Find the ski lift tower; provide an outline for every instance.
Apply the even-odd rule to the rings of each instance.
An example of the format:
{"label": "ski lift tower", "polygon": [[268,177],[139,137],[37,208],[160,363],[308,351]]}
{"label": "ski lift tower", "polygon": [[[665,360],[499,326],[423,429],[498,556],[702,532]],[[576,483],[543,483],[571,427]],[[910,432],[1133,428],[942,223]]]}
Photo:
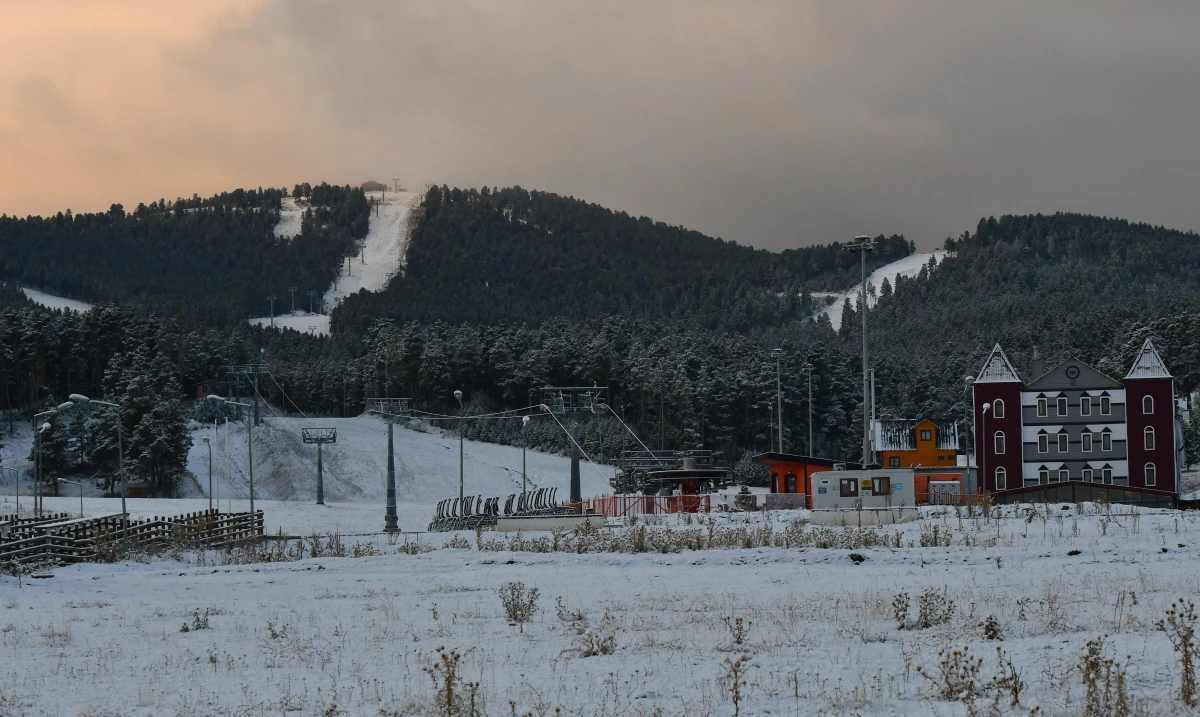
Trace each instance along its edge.
{"label": "ski lift tower", "polygon": [[606,388],[594,387],[546,387],[542,389],[542,405],[556,416],[566,419],[572,441],[571,450],[570,503],[577,504],[582,502],[579,458],[580,454],[579,439],[581,422],[585,415],[603,412]]}
{"label": "ski lift tower", "polygon": [[393,429],[393,425],[396,419],[411,416],[410,398],[366,398],[366,404],[370,413],[383,417],[387,422],[387,458],[386,491],[385,532],[393,533],[399,531],[397,510],[396,495]]}
{"label": "ski lift tower", "polygon": [[318,445],[317,468],[317,492],[316,503],[324,506],[322,446],[327,443],[336,443],[337,433],[336,428],[302,428],[302,441],[306,444],[314,444]]}

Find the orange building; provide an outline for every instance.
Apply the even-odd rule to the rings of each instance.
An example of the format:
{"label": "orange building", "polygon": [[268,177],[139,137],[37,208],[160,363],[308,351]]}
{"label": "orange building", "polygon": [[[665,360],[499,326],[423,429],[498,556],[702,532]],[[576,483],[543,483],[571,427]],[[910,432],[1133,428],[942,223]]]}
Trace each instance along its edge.
{"label": "orange building", "polygon": [[957,465],[957,454],[959,446],[958,427],[954,422],[944,421],[900,419],[896,420],[878,420],[874,422],[874,448],[881,466],[887,468],[953,467]]}
{"label": "orange building", "polygon": [[812,495],[811,475],[818,472],[833,470],[835,466],[842,466],[848,470],[861,469],[862,464],[815,457],[773,452],[769,452],[753,457],[753,462],[767,467],[770,472],[770,491],[774,494],[788,493]]}

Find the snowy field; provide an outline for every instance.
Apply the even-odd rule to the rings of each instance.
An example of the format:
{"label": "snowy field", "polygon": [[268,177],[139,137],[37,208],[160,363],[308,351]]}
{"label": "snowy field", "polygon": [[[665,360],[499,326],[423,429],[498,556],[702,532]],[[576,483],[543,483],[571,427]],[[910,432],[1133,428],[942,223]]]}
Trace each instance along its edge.
{"label": "snowy field", "polygon": [[[809,527],[802,512],[739,515],[609,529],[592,536],[462,534],[346,539],[341,552],[365,557],[320,557],[249,565],[217,551],[111,565],[54,568],[45,579],[0,578],[0,713],[30,715],[703,715],[926,714],[1081,715],[1087,700],[1083,659],[1088,641],[1108,636],[1094,699],[1108,702],[1108,715],[1122,698],[1136,715],[1191,714],[1178,700],[1179,668],[1167,636],[1154,626],[1172,602],[1200,590],[1196,515],[1165,511],[1129,514],[1127,509],[1086,504],[971,518],[950,510],[926,510],[923,520],[887,530]],[[508,619],[497,590],[512,581],[539,590],[534,611],[524,625]],[[945,692],[939,657],[964,648],[983,661]],[[1020,677],[997,678],[1003,665],[1010,665]],[[453,711],[445,705],[447,680],[452,688]],[[476,711],[459,707],[473,695]]]}
{"label": "snowy field", "polygon": [[[369,192],[368,198],[378,202],[378,215],[372,213],[362,254],[341,265],[335,288],[331,287],[324,293],[324,304],[327,310],[334,308],[347,296],[361,290],[376,291],[382,290],[393,275],[402,271],[406,248],[406,221],[413,204],[421,199],[417,194],[405,192]],[[282,311],[274,319],[274,325],[322,335],[329,333],[329,315],[313,314],[300,310],[295,315]],[[284,200],[280,221],[275,228],[275,235],[289,237],[299,233],[303,210],[290,198]],[[266,325],[271,323],[270,317],[250,318],[251,324]],[[290,308],[288,304],[276,303],[280,309]],[[306,305],[306,298],[299,303],[301,308]]]}
{"label": "snowy field", "polygon": [[[868,275],[868,284],[873,285],[878,291],[885,277],[894,288],[898,276],[915,277],[931,258],[936,258],[939,263],[945,255],[945,250],[936,250],[932,252],[914,254],[879,268]],[[834,329],[839,330],[845,300],[849,299],[852,306],[857,309],[859,302],[860,286],[856,286],[841,293],[832,293],[812,292],[815,298],[833,298],[833,303],[813,314],[818,317],[822,314],[828,315]],[[869,305],[873,306],[878,297],[869,300]]]}

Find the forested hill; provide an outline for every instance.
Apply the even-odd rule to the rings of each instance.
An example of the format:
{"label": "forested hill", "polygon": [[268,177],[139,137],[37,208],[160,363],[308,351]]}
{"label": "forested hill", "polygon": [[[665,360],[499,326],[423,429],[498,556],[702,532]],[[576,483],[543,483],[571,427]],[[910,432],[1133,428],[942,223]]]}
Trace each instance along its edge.
{"label": "forested hill", "polygon": [[1116,377],[1124,375],[1145,337],[1160,341],[1181,393],[1200,386],[1200,235],[1120,220],[1062,213],[1051,215],[1011,216],[981,220],[974,233],[946,241],[947,258],[923,280],[905,280],[870,312],[873,353],[884,369],[880,371],[881,404],[899,416],[966,414],[963,376],[976,373],[987,351],[999,341],[1018,370],[1028,379],[1032,346],[1036,343],[1050,366],[1073,355]]}
{"label": "forested hill", "polygon": [[284,190],[238,190],[210,197],[151,202],[127,213],[121,205],[113,205],[107,213],[82,214],[62,213],[52,217],[0,217],[0,279],[18,281],[61,296],[95,302],[107,302],[218,326],[266,313],[265,296],[286,296],[291,286],[324,291],[331,283],[342,259],[367,232],[369,207],[363,191],[349,187],[305,186],[294,191],[309,203],[300,234],[289,240],[274,237]]}
{"label": "forested hill", "polygon": [[[425,198],[408,248],[406,272],[392,281],[385,293],[350,297],[334,316],[336,325],[361,330],[379,315],[403,320],[538,324],[553,317],[581,320],[613,315],[651,319],[672,319],[707,328],[742,332],[807,318],[814,309],[806,291],[842,289],[854,283],[859,273],[858,259],[836,243],[774,253],[707,236],[694,231],[611,210],[573,198],[519,188],[468,190],[432,187]],[[913,245],[901,236],[876,237],[872,268],[912,254]]]}

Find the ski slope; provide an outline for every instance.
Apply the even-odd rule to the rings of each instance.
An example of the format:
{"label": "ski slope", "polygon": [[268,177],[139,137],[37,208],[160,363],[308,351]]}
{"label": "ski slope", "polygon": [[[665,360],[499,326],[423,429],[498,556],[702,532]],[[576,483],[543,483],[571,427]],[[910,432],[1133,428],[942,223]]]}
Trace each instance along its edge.
{"label": "ski slope", "polygon": [[[885,277],[894,288],[898,276],[915,277],[931,258],[935,258],[940,263],[945,253],[944,249],[926,253],[917,253],[886,265],[877,269],[868,275],[868,284],[875,286],[877,292]],[[845,299],[849,299],[852,306],[858,308],[861,286],[856,286],[846,291],[834,293],[813,292],[813,297],[831,297],[835,300],[826,307],[818,310],[813,317],[818,317],[823,314],[828,315],[835,331],[840,328]],[[878,299],[877,294],[875,298],[869,298],[869,305],[874,306]]]}
{"label": "ski slope", "polygon": [[50,294],[26,287],[22,287],[22,292],[32,301],[40,305],[53,309],[69,309],[80,312],[85,312],[91,309],[93,305],[88,303],[56,296]]}
{"label": "ski slope", "polygon": [[[370,192],[367,197],[376,202],[377,213],[371,214],[368,232],[359,256],[343,260],[337,280],[323,295],[323,303],[326,311],[332,310],[347,296],[361,290],[378,291],[384,288],[391,277],[403,269],[407,238],[406,227],[408,215],[413,205],[419,198],[417,194],[409,192]],[[273,325],[325,336],[329,331],[329,315],[299,311],[275,316]],[[285,199],[280,220],[274,229],[276,237],[290,237],[298,234],[303,210],[290,199]],[[257,325],[271,325],[271,317],[250,318],[250,323]]]}

